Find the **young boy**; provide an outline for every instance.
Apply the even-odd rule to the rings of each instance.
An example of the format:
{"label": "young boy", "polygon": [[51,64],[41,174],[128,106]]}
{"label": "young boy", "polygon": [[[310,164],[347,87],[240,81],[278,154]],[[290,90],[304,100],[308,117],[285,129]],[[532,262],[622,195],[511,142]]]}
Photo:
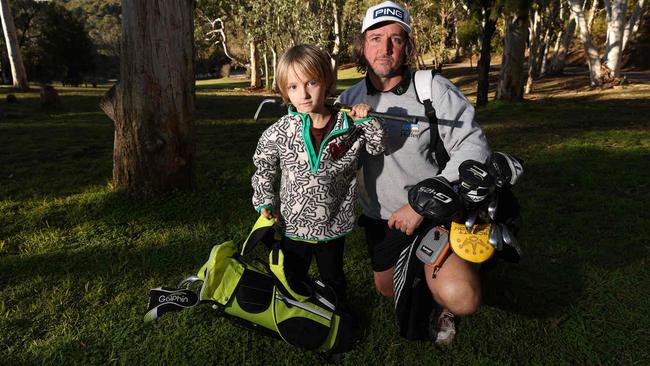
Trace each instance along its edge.
{"label": "young boy", "polygon": [[[365,151],[371,155],[383,154],[386,134],[380,122],[372,118],[363,118],[353,121],[350,117],[366,117],[370,107],[363,104],[354,106],[349,116],[344,113],[336,113],[326,106],[325,101],[335,82],[335,76],[327,54],[313,45],[298,45],[287,50],[280,59],[277,69],[277,80],[284,103],[290,102],[287,114],[267,129],[260,138],[253,159],[256,169],[252,178],[253,194],[252,202],[257,211],[268,218],[275,216],[285,231],[280,245],[285,257],[285,271],[292,280],[306,278],[313,254],[323,282],[333,287],[342,303],[346,301],[346,281],[343,269],[343,256],[345,236],[355,227],[354,207],[357,197],[357,172],[359,156]],[[273,188],[274,179],[279,169],[281,174],[281,181],[278,204]]]}

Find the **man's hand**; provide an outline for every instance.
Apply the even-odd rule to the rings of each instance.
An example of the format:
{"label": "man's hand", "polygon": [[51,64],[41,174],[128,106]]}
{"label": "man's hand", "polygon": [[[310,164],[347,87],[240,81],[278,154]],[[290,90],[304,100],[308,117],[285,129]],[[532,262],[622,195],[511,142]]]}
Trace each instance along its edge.
{"label": "man's hand", "polygon": [[391,228],[397,229],[403,232],[408,235],[412,235],[414,231],[423,221],[423,217],[413,210],[413,209],[408,203],[400,208],[392,214],[388,221],[388,226]]}

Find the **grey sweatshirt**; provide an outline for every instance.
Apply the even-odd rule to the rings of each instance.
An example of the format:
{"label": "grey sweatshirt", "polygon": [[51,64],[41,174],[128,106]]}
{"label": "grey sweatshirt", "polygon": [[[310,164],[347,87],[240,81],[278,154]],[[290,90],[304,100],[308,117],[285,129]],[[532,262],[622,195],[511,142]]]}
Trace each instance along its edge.
{"label": "grey sweatshirt", "polygon": [[447,79],[439,75],[435,76],[432,82],[432,102],[439,120],[438,125],[440,137],[450,157],[444,170],[440,171],[439,167],[429,154],[430,140],[429,123],[425,115],[425,106],[418,101],[410,72],[406,72],[403,81],[389,92],[377,92],[366,78],[341,94],[337,102],[350,106],[359,103],[365,103],[371,106],[374,111],[400,115],[409,115],[418,117],[414,123],[410,123],[387,119],[385,122],[388,135],[388,144],[383,155],[373,156],[366,154],[361,155],[362,173],[359,180],[361,204],[365,215],[374,218],[388,219],[394,211],[408,203],[408,189],[422,180],[438,175],[442,176],[452,183],[459,180],[458,166],[464,161],[470,159],[485,163],[491,153],[486,138],[480,127],[474,120],[474,108],[457,88]]}

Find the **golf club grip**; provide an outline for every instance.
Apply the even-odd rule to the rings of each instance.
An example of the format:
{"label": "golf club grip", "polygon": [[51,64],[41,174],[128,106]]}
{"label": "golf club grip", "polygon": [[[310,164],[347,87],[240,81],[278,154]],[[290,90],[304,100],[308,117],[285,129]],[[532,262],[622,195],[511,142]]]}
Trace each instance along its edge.
{"label": "golf club grip", "polygon": [[[377,112],[372,111],[367,114],[373,117],[390,119],[408,122],[415,122],[418,120],[417,117],[411,116],[402,116],[385,113]],[[340,104],[336,104],[331,106],[334,111],[341,112],[349,112],[352,110],[351,107]]]}

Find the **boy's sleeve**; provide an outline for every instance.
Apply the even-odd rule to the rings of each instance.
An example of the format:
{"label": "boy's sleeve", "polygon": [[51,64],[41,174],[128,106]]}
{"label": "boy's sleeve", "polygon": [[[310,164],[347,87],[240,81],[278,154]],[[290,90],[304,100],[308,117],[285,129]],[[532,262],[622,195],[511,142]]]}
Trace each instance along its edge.
{"label": "boy's sleeve", "polygon": [[252,202],[255,209],[259,212],[263,208],[273,210],[273,203],[274,199],[273,184],[277,171],[279,163],[279,156],[276,141],[277,136],[276,129],[274,124],[265,131],[260,138],[253,157],[253,162],[256,168],[251,180],[253,191]]}
{"label": "boy's sleeve", "polygon": [[355,123],[357,127],[362,129],[365,141],[366,141],[365,147],[367,152],[372,155],[379,155],[384,152],[387,140],[387,133],[384,125],[378,118],[368,118]]}

